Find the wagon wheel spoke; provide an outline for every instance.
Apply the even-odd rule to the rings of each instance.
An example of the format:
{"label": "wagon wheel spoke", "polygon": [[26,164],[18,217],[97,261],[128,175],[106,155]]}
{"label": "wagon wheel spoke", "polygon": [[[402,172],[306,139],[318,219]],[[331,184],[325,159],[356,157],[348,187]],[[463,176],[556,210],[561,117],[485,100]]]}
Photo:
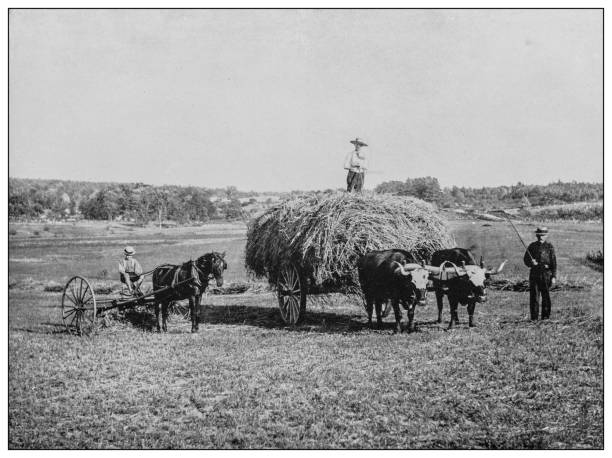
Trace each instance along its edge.
{"label": "wagon wheel spoke", "polygon": [[299,315],[299,309],[298,305],[297,300],[294,296],[291,297],[290,310],[290,319],[291,323],[296,323],[297,319]]}
{"label": "wagon wheel spoke", "polygon": [[77,313],[78,309],[76,308],[73,308],[69,309],[65,309],[67,310],[63,311],[62,316],[64,320],[68,319],[70,316],[76,313]]}
{"label": "wagon wheel spoke", "polygon": [[72,304],[76,306],[77,304],[76,300],[69,295],[67,295],[66,294],[65,299],[69,300]]}
{"label": "wagon wheel spoke", "polygon": [[80,302],[81,301],[82,303],[83,295],[83,290],[82,292],[83,286],[83,281],[82,279],[78,279],[80,280],[79,285],[79,292],[78,297]]}
{"label": "wagon wheel spoke", "polygon": [[282,273],[283,280],[282,284],[283,288],[283,292],[285,293],[289,291],[289,282],[288,273],[284,271]]}
{"label": "wagon wheel spoke", "polygon": [[71,283],[70,292],[70,296],[72,299],[73,303],[77,304],[77,305],[79,304],[79,300],[75,292],[73,283],[72,285]]}
{"label": "wagon wheel spoke", "polygon": [[289,300],[290,299],[286,296],[284,296],[280,298],[280,304],[281,312],[285,317]]}
{"label": "wagon wheel spoke", "polygon": [[299,280],[296,273],[293,268],[286,271],[282,271],[283,283],[283,292],[287,294],[295,295],[300,293]]}
{"label": "wagon wheel spoke", "polygon": [[291,307],[291,297],[286,297],[285,300],[285,305],[284,307],[285,315],[288,321],[290,321]]}
{"label": "wagon wheel spoke", "polygon": [[71,286],[71,291],[73,296],[78,304],[80,304],[82,300],[82,281],[79,277]]}
{"label": "wagon wheel spoke", "polygon": [[293,269],[291,268],[290,267],[287,271],[286,279],[287,279],[286,283],[287,289],[292,290],[295,282]]}
{"label": "wagon wheel spoke", "polygon": [[287,298],[286,307],[286,321],[291,324],[293,322],[292,315],[292,299],[289,295]]}
{"label": "wagon wheel spoke", "polygon": [[78,322],[78,318],[80,314],[80,311],[76,309],[75,308],[75,312],[76,312],[70,321],[70,325],[72,325],[74,322],[76,318]]}
{"label": "wagon wheel spoke", "polygon": [[[89,290],[89,285],[86,285],[85,289],[83,290],[81,290],[80,299],[82,303],[88,302],[91,298],[91,296],[87,294]],[[88,298],[88,300],[84,300],[87,296]]]}
{"label": "wagon wheel spoke", "polygon": [[291,292],[291,293],[295,295],[295,294],[299,293],[299,280],[294,270],[290,270],[289,277],[288,288]]}
{"label": "wagon wheel spoke", "polygon": [[66,310],[63,315],[63,316],[67,318],[68,317],[72,314],[76,312],[79,309],[75,308],[70,308],[72,309],[66,309]]}

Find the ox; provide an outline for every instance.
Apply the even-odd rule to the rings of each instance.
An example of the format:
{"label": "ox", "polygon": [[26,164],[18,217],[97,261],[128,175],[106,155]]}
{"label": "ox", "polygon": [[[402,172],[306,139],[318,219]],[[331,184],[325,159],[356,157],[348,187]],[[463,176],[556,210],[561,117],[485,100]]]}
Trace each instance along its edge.
{"label": "ox", "polygon": [[401,324],[402,314],[399,306],[400,302],[408,313],[408,331],[413,330],[414,311],[416,304],[424,305],[429,272],[420,265],[408,262],[413,259],[409,252],[398,249],[367,252],[358,262],[359,279],[365,298],[369,326],[372,326],[373,303],[375,305],[378,328],[382,326],[382,305],[390,299],[392,304],[396,322],[395,332],[402,332]]}
{"label": "ox", "polygon": [[487,299],[485,280],[501,271],[507,261],[503,261],[497,270],[485,269],[482,256],[478,265],[469,249],[453,248],[436,251],[432,256],[431,265],[426,267],[432,273],[431,278],[433,282],[438,308],[438,323],[442,322],[443,295],[447,296],[450,304],[451,320],[449,324],[449,330],[455,323],[459,323],[457,309],[458,304],[467,305],[470,327],[474,327],[474,320],[473,316],[476,303],[484,303]]}

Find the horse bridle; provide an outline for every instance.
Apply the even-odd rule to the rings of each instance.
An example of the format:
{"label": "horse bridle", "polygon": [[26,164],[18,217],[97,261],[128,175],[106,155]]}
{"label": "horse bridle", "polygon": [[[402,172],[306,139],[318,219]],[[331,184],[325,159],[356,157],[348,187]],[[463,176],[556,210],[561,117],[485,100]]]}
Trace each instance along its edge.
{"label": "horse bridle", "polygon": [[[210,261],[211,267],[211,272],[208,274],[207,281],[209,281],[212,279],[216,278],[214,272],[213,273],[214,265],[213,261]],[[195,263],[194,262],[194,267],[195,267],[197,271],[201,278],[203,276],[203,272],[200,269],[197,264],[197,259]],[[220,260],[224,262],[225,261],[221,258],[219,258]],[[215,258],[217,257],[215,254]]]}

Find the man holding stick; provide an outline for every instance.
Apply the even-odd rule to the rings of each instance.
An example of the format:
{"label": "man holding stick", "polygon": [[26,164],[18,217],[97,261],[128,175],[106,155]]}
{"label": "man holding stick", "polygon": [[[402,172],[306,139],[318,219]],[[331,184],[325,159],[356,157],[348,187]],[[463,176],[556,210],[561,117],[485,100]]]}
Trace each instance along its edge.
{"label": "man holding stick", "polygon": [[554,248],[546,239],[548,235],[548,229],[545,227],[538,227],[535,233],[538,240],[529,245],[524,256],[524,262],[526,266],[530,268],[529,282],[530,286],[530,308],[531,320],[538,320],[539,306],[538,296],[541,295],[542,301],[541,320],[549,319],[551,311],[551,301],[549,291],[551,285],[555,285],[556,281],[557,266]]}

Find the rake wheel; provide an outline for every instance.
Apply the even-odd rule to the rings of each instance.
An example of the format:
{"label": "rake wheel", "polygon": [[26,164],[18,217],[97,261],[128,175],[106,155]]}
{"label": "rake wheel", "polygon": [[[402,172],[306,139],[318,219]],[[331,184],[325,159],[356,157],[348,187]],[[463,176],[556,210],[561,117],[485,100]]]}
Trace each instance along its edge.
{"label": "rake wheel", "polygon": [[83,335],[89,335],[94,332],[96,328],[97,308],[95,294],[93,289],[88,281],[84,278],[79,276],[75,276],[68,281],[64,289],[62,300],[62,320],[68,332],[72,334]]}

